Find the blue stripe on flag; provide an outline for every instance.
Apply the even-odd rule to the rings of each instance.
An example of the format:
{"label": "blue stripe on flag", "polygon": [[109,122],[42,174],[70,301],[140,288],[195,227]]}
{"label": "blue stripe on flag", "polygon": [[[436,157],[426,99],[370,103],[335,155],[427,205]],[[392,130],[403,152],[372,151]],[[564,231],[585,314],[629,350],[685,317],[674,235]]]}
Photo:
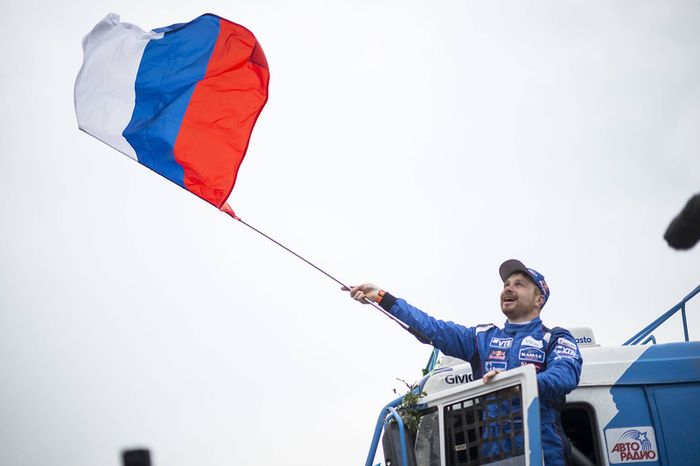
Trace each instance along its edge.
{"label": "blue stripe on flag", "polygon": [[139,162],[183,187],[184,187],[184,169],[175,161],[174,150],[175,142],[185,113],[196,84],[204,77],[210,57],[219,34],[219,18],[211,15],[204,15],[177,29],[166,33],[163,38],[150,41],[146,47],[139,67],[135,85],[135,105],[131,120],[122,134],[135,151]]}

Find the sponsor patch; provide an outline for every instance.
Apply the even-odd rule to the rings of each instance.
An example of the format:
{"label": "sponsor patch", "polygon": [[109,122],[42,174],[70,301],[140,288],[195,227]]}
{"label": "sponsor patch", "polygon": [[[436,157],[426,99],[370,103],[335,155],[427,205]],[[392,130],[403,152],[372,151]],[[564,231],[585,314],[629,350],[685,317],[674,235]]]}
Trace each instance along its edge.
{"label": "sponsor patch", "polygon": [[575,350],[576,349],[576,345],[572,342],[565,338],[561,337],[557,339],[557,344],[565,346]]}
{"label": "sponsor patch", "polygon": [[507,366],[507,362],[493,361],[486,361],[484,365],[485,372],[488,372],[494,370],[501,371],[505,371]]}
{"label": "sponsor patch", "polygon": [[490,346],[495,348],[504,349],[512,348],[513,338],[509,338],[493,337],[490,342]]}
{"label": "sponsor patch", "polygon": [[475,330],[477,335],[478,333],[484,332],[494,327],[496,327],[492,324],[485,324],[481,325],[478,325]]}
{"label": "sponsor patch", "polygon": [[576,350],[569,347],[558,344],[557,344],[553,350],[556,355],[560,357],[576,358]]}
{"label": "sponsor patch", "polygon": [[519,352],[519,360],[539,363],[543,363],[545,359],[545,353],[541,349],[531,348],[527,348],[521,348]]}
{"label": "sponsor patch", "polygon": [[543,342],[534,338],[531,336],[526,336],[521,342],[521,347],[524,346],[528,346],[535,347],[541,349],[543,348]]}
{"label": "sponsor patch", "polygon": [[658,450],[656,444],[654,430],[652,426],[642,426],[640,427],[629,427],[605,430],[605,434],[607,445],[609,462],[612,464],[621,464],[643,462],[653,462],[658,461]]}
{"label": "sponsor patch", "polygon": [[488,355],[488,359],[506,360],[506,352],[502,350],[491,350]]}

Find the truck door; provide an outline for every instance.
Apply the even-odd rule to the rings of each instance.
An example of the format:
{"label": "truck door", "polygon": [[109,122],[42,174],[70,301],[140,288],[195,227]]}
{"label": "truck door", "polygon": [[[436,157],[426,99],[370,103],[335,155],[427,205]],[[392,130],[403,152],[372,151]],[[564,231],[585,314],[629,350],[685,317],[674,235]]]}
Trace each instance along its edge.
{"label": "truck door", "polygon": [[444,465],[453,466],[492,465],[496,466],[515,465],[524,465],[539,466],[543,465],[540,437],[540,412],[537,394],[537,384],[534,366],[529,365],[501,373],[488,385],[479,380],[469,383],[454,391],[440,393],[438,404],[442,419],[442,427],[441,431]]}

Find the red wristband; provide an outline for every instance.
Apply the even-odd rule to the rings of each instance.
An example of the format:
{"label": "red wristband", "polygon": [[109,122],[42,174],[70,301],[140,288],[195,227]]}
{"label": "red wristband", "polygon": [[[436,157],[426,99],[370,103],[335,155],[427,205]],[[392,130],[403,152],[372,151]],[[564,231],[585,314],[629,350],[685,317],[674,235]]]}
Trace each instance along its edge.
{"label": "red wristband", "polygon": [[376,299],[375,297],[375,302],[378,303],[380,303],[382,299],[385,294],[385,291],[383,290],[379,290]]}

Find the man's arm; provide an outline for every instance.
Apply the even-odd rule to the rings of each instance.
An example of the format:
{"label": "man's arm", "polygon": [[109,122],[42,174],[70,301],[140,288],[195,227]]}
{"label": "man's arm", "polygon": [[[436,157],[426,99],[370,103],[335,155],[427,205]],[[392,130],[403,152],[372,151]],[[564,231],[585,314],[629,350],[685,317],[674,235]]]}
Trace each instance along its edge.
{"label": "man's arm", "polygon": [[417,308],[409,304],[405,300],[395,297],[387,292],[381,292],[377,286],[369,284],[359,285],[349,290],[352,297],[357,300],[364,303],[368,301],[377,302],[385,310],[393,315],[423,336],[427,337],[433,346],[441,350],[444,354],[468,361],[472,359],[476,351],[475,328],[467,327],[451,322],[447,322],[436,319]]}
{"label": "man's arm", "polygon": [[565,396],[577,387],[579,382],[582,364],[582,358],[574,338],[569,332],[561,329],[563,331],[553,332],[552,334],[547,355],[547,365],[546,369],[537,375],[539,395],[548,399],[554,399]]}

